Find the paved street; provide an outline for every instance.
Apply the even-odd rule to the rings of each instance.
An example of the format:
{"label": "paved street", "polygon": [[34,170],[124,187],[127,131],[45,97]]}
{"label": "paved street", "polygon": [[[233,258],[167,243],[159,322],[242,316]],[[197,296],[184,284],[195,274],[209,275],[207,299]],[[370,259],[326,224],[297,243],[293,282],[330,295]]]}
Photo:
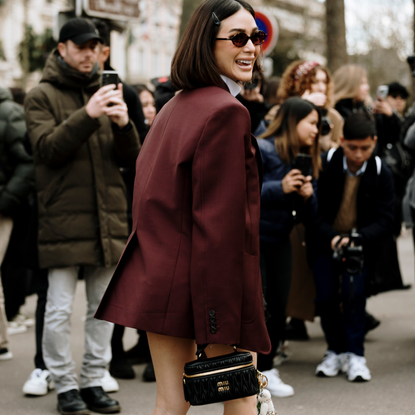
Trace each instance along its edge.
{"label": "paved street", "polygon": [[[280,368],[281,376],[284,381],[295,388],[295,397],[273,400],[279,415],[315,414],[322,415],[370,415],[374,414],[403,415],[415,415],[415,290],[396,291],[380,295],[368,300],[368,310],[383,322],[380,327],[368,335],[366,346],[366,355],[372,374],[372,381],[365,384],[350,384],[343,375],[333,379],[321,379],[314,376],[315,367],[325,352],[325,344],[318,321],[308,325],[311,341],[305,342],[290,342],[289,349],[291,356]],[[48,396],[37,398],[24,397],[21,391],[24,382],[33,369],[34,341],[34,328],[30,328],[27,333],[11,336],[11,348],[14,355],[13,360],[0,363],[0,415],[41,415],[56,414],[56,395],[52,391]],[[125,415],[151,415],[156,394],[156,385],[141,382],[141,376],[144,366],[135,366],[137,376],[135,380],[119,381],[121,390],[112,396],[120,401]],[[72,347],[78,368],[82,358],[83,340],[83,316],[86,309],[85,303],[84,284],[79,282],[72,323],[73,329]],[[414,266],[412,240],[409,232],[400,239],[399,248],[402,268],[405,283],[414,284]],[[222,404],[190,409],[190,414],[211,415],[218,415],[222,413]],[[125,338],[126,350],[135,344],[137,336],[133,330],[128,329]],[[36,297],[32,296],[27,301],[24,311],[34,316]]]}

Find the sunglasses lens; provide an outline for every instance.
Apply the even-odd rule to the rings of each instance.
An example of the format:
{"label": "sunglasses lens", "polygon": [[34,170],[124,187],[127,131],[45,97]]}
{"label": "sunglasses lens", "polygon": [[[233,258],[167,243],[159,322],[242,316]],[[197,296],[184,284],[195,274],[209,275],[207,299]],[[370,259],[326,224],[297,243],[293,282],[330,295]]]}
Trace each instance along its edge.
{"label": "sunglasses lens", "polygon": [[232,37],[232,41],[234,45],[238,47],[242,47],[245,46],[248,40],[248,36],[244,33],[240,33]]}
{"label": "sunglasses lens", "polygon": [[265,40],[267,36],[267,34],[266,33],[262,31],[258,31],[258,32],[254,34],[251,38],[254,45],[261,45]]}

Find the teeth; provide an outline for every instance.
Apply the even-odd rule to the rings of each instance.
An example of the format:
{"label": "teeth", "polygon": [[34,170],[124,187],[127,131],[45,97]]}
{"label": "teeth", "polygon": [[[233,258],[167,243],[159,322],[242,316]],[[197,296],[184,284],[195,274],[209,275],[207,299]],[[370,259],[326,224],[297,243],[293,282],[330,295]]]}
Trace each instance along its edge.
{"label": "teeth", "polygon": [[246,64],[250,64],[253,62],[249,60],[239,60],[236,62],[240,62]]}

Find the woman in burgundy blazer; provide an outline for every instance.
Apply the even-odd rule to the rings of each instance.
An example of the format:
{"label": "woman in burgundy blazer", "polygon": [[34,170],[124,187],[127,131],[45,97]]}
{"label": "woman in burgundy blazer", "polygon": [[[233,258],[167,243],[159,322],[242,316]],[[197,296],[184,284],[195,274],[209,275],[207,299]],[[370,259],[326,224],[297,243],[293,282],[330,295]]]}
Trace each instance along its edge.
{"label": "woman in burgundy blazer", "polygon": [[[241,349],[264,353],[270,352],[270,344],[265,323],[259,261],[260,174],[262,166],[256,140],[250,133],[249,111],[233,97],[240,91],[236,81],[250,81],[263,38],[255,23],[253,8],[241,0],[207,0],[200,6],[191,19],[173,60],[171,78],[176,87],[184,90],[165,105],[155,119],[137,160],[133,207],[133,230],[113,278],[96,314],[97,318],[147,331],[158,387],[156,414],[166,407],[176,414],[187,413],[188,405],[184,400],[181,380],[184,363],[194,360],[195,344],[210,344],[206,355],[211,356],[232,352],[229,345],[237,344]],[[227,414],[255,414],[255,397],[226,402]],[[229,37],[243,33],[249,36],[245,45],[235,46],[241,36],[232,41]]]}

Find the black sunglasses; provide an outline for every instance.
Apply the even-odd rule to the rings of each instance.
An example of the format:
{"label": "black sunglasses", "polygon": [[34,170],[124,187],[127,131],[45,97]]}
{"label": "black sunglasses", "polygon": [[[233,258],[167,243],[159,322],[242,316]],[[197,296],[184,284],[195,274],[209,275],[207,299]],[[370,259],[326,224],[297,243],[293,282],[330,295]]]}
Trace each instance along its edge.
{"label": "black sunglasses", "polygon": [[394,93],[390,93],[392,94],[388,94],[394,99],[395,99],[399,97],[400,98],[404,100],[406,100],[406,97],[405,97],[400,94]]}
{"label": "black sunglasses", "polygon": [[266,33],[262,31],[258,31],[251,36],[249,36],[245,33],[239,33],[234,35],[229,38],[216,38],[216,40],[231,40],[233,44],[237,47],[244,47],[250,39],[254,45],[257,46],[263,44],[267,37],[267,33]]}

